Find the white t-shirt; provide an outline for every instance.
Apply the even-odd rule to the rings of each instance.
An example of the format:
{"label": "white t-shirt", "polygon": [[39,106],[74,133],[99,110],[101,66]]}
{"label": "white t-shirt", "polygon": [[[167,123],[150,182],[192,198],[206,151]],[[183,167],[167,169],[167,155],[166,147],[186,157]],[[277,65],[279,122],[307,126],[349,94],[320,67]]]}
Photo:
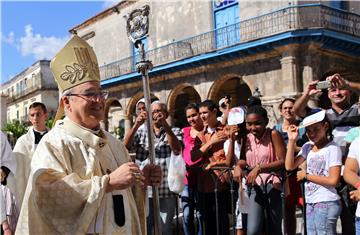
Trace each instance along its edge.
{"label": "white t-shirt", "polygon": [[[236,160],[240,160],[241,148],[241,144],[237,142],[239,141],[234,141],[235,146],[234,147],[234,153]],[[229,147],[230,141],[228,138],[224,143],[224,149],[225,155],[227,155]]]}
{"label": "white t-shirt", "polygon": [[[353,158],[353,159],[357,160],[359,167],[360,165],[360,137],[357,137],[351,144],[349,148],[348,157],[349,158]],[[356,217],[360,217],[360,200],[357,205],[356,214],[355,212]]]}
{"label": "white t-shirt", "polygon": [[[342,165],[342,156],[340,147],[332,141],[330,142],[324,147],[317,152],[313,152],[311,149],[314,144],[310,141],[302,146],[301,150],[298,154],[298,156],[302,156],[307,162],[307,173],[311,175],[325,176],[329,176],[329,171],[330,167]],[[306,203],[314,203],[339,200],[340,198],[336,191],[335,187],[324,186],[311,182],[307,181],[305,184],[305,195]]]}
{"label": "white t-shirt", "polygon": [[[239,195],[242,194],[243,201],[240,200],[240,195],[237,201],[236,212],[237,216],[236,225],[236,229],[241,229],[243,228],[242,221],[242,217],[241,213],[246,214],[249,212],[250,208],[250,200],[247,191],[246,179],[242,177],[242,192],[239,187]],[[236,161],[240,160],[241,150],[241,144],[236,141],[234,143],[234,153],[236,160]],[[230,142],[229,139],[224,142],[224,149],[225,155],[227,155],[229,147]]]}

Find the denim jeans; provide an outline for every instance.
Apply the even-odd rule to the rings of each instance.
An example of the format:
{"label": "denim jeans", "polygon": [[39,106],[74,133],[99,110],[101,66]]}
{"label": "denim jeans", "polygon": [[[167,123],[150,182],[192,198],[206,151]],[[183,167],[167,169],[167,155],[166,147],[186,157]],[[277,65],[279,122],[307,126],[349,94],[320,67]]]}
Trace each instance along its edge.
{"label": "denim jeans", "polygon": [[335,201],[324,202],[314,203],[306,203],[306,215],[307,235],[336,235],[336,226],[337,220],[340,215],[342,207],[340,200]]}
{"label": "denim jeans", "polygon": [[250,197],[249,213],[247,217],[247,235],[258,235],[263,234],[263,229],[265,225],[268,234],[278,235],[282,234],[281,226],[282,220],[282,207],[281,194],[280,190],[276,189],[270,184],[266,185],[267,195],[264,194],[263,190],[263,186],[253,186],[250,191]]}
{"label": "denim jeans", "polygon": [[[216,207],[215,197],[215,193],[208,192],[204,193],[199,192],[200,206],[200,212],[202,216],[203,222],[203,234],[208,235],[212,235],[217,233]],[[227,205],[229,201],[229,191],[223,191],[217,193],[218,207],[219,231],[220,235],[229,235],[229,220],[227,212]]]}
{"label": "denim jeans", "polygon": [[[184,234],[187,235],[202,235],[202,219],[201,215],[199,211],[199,202],[198,193],[196,189],[188,186],[189,185],[185,185],[183,192],[181,194],[181,201],[183,213],[183,226]],[[196,209],[197,229],[197,233],[195,233],[194,216],[194,212]]]}
{"label": "denim jeans", "polygon": [[360,217],[356,217],[355,220],[356,235],[360,235]]}
{"label": "denim jeans", "polygon": [[[176,202],[177,198],[175,197],[171,197],[169,198],[161,198],[159,199],[160,213],[161,231],[163,235],[173,234],[173,220],[175,213]],[[147,231],[149,235],[155,234],[154,233],[153,212],[153,205],[152,198],[149,198],[149,215],[147,218]]]}

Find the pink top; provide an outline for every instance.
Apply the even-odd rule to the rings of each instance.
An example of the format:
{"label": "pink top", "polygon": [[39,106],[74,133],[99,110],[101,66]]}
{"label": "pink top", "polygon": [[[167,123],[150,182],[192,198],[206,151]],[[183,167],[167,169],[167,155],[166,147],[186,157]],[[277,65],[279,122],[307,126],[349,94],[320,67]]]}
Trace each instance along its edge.
{"label": "pink top", "polygon": [[200,158],[196,161],[195,162],[191,160],[191,150],[192,150],[194,146],[195,138],[192,138],[190,133],[191,129],[191,127],[186,127],[184,128],[183,129],[183,139],[184,145],[183,154],[183,158],[187,168],[186,172],[186,176],[184,180],[184,184],[191,186],[196,186],[197,184],[197,174],[200,169],[195,165],[199,165],[200,162],[201,164],[202,158]]}
{"label": "pink top", "polygon": [[[273,162],[277,160],[275,150],[271,141],[271,129],[267,128],[264,133],[260,140],[257,140],[255,136],[250,133],[247,135],[246,150],[246,162],[250,167],[254,167],[258,164],[267,164]],[[256,180],[256,184],[260,185],[264,184],[266,179],[270,175],[267,173],[260,173]],[[279,177],[272,177],[268,181],[273,181],[273,183],[280,183]]]}

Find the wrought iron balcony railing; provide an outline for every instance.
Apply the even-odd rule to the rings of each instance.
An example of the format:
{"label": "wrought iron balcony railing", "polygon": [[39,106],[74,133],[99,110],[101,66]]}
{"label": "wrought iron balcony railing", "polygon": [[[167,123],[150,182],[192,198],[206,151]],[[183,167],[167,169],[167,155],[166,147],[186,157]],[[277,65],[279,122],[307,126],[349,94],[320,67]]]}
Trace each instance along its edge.
{"label": "wrought iron balcony railing", "polygon": [[[291,6],[263,15],[253,18],[231,25],[204,33],[190,38],[175,42],[169,44],[146,52],[146,58],[152,61],[153,65],[157,66],[190,57],[214,51],[220,49],[259,39],[290,31],[308,29],[327,29],[351,35],[356,37],[360,37],[360,15],[353,13],[328,7],[320,4],[310,4],[299,6]],[[101,78],[106,79],[130,73],[135,71],[135,61],[137,61],[137,56],[131,56],[100,67]]]}

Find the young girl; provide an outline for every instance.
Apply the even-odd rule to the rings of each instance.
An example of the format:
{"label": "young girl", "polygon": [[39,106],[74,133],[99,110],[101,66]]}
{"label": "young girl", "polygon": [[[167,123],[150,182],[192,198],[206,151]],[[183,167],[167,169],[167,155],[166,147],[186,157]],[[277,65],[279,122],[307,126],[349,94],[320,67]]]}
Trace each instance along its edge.
{"label": "young girl", "polygon": [[339,183],[340,177],[340,172],[342,163],[341,158],[342,158],[341,149],[332,140],[332,129],[330,123],[325,115],[325,111],[321,111],[304,119],[303,123],[306,127],[306,132],[310,141],[304,144],[297,156],[294,159],[295,144],[298,137],[298,128],[295,126],[290,126],[288,133],[289,138],[286,155],[285,166],[287,170],[293,170],[306,160],[306,169],[301,169],[297,174],[298,181],[305,180],[306,221],[307,228],[307,234],[336,234],[336,223],[341,211],[341,205],[340,198],[336,191],[335,186]]}
{"label": "young girl", "polygon": [[[282,234],[281,227],[282,216],[281,195],[281,182],[278,176],[270,176],[270,173],[282,169],[284,165],[285,150],[285,146],[281,136],[277,131],[266,127],[268,123],[267,111],[262,106],[252,106],[248,108],[246,116],[246,126],[248,131],[245,150],[246,168],[250,171],[245,179],[250,189],[249,211],[247,225],[247,235],[258,234],[262,234],[264,222],[268,224],[267,228],[271,229],[270,234]],[[264,212],[266,209],[271,210],[270,217],[266,222]],[[267,194],[265,198],[263,191],[264,186],[267,190]],[[268,200],[269,207],[265,201]],[[266,179],[271,180],[265,183]],[[239,163],[241,168],[243,164]]]}

